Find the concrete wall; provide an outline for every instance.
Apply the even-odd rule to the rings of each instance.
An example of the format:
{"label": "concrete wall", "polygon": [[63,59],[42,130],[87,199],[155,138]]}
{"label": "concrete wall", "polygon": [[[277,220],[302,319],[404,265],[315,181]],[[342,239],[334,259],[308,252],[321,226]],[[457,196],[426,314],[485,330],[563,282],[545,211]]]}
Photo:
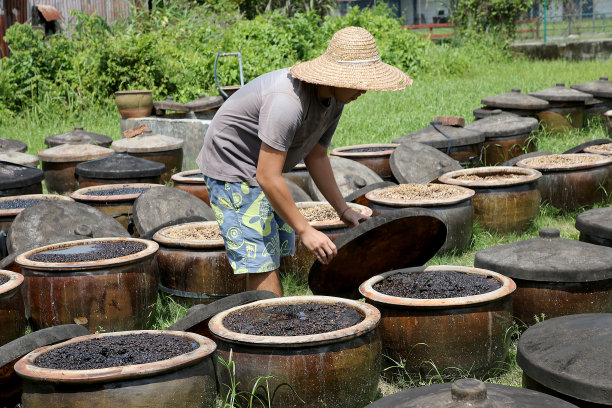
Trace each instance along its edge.
{"label": "concrete wall", "polygon": [[577,61],[597,59],[606,60],[612,56],[612,39],[601,39],[599,40],[590,40],[561,43],[546,43],[512,44],[511,49],[515,52],[520,53],[534,59],[564,59]]}

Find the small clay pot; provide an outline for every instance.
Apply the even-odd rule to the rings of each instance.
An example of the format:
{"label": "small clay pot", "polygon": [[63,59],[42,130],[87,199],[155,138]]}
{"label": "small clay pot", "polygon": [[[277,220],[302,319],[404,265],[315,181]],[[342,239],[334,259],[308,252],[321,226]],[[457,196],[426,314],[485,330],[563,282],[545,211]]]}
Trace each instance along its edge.
{"label": "small clay pot", "polygon": [[[517,288],[512,280],[493,271],[461,266],[438,265],[434,266],[409,268],[387,272],[370,278],[361,285],[359,290],[368,303],[377,307],[381,314],[381,322],[378,330],[382,338],[384,359],[383,364],[383,376],[390,378],[417,375],[427,378],[440,375],[445,378],[455,378],[458,373],[479,377],[495,376],[495,370],[504,366],[509,344],[508,333],[512,325],[511,302],[510,294]],[[492,277],[501,283],[501,288],[480,295],[439,299],[424,299],[404,298],[386,295],[374,290],[373,285],[395,274],[428,272],[433,271],[451,271]]]}
{"label": "small clay pot", "polygon": [[375,190],[366,194],[366,198],[369,202],[374,216],[376,216],[402,208],[417,207],[425,207],[437,214],[443,219],[447,228],[446,241],[439,251],[441,253],[464,250],[470,244],[473,230],[474,208],[471,200],[474,195],[474,191],[467,188],[457,187],[458,195],[450,198],[425,200],[395,200],[381,197],[382,189]]}
{"label": "small clay pot", "polygon": [[0,270],[0,275],[9,279],[6,283],[0,285],[0,327],[3,327],[0,331],[0,346],[1,346],[24,335],[26,328],[26,319],[23,298],[21,293],[24,277],[20,274],[5,270]]}
{"label": "small clay pot", "polygon": [[133,91],[123,91],[115,92],[115,99],[117,107],[122,118],[126,119],[131,118],[147,117],[151,114],[153,106],[152,90],[135,90]]}
{"label": "small clay pot", "polygon": [[[538,213],[541,198],[537,186],[537,182],[541,175],[539,171],[531,169],[522,169],[514,167],[493,166],[453,171],[440,176],[439,180],[441,183],[465,187],[474,190],[475,194],[473,200],[475,217],[483,228],[488,231],[498,233],[516,232],[521,233],[529,227]],[[475,177],[477,180],[462,180],[461,177]],[[519,175],[515,178],[503,178],[504,175]],[[500,176],[500,178],[487,180],[483,178]]]}
{"label": "small clay pot", "polygon": [[[174,174],[171,178],[174,187],[187,192],[199,198],[208,205],[210,205],[210,201],[207,187],[202,174],[200,170],[189,170]],[[201,177],[194,177],[198,175]]]}
{"label": "small clay pot", "polygon": [[169,233],[197,227],[219,227],[215,221],[180,224],[164,228],[154,233],[153,240],[159,243],[160,247],[156,257],[160,275],[160,290],[172,296],[177,300],[188,305],[201,304],[207,304],[233,294],[242,292],[246,290],[246,274],[235,275],[227,257],[223,239],[214,240],[210,239],[202,240],[183,239],[170,237]]}
{"label": "small clay pot", "polygon": [[[216,344],[208,338],[192,333],[173,331],[143,331],[104,333],[78,337],[55,345],[38,348],[25,356],[15,364],[15,371],[23,379],[24,387],[22,399],[22,407],[43,407],[52,408],[85,406],[138,407],[168,406],[189,408],[194,407],[211,407],[215,405],[216,389],[213,356]],[[55,349],[97,338],[145,333],[158,334],[167,334],[187,339],[199,346],[195,350],[169,359],[148,363],[87,370],[63,370],[38,367],[35,363],[36,359]]]}
{"label": "small clay pot", "polygon": [[[100,330],[113,331],[143,329],[148,325],[149,317],[157,298],[157,269],[154,257],[159,247],[156,242],[131,238],[96,238],[49,245],[25,252],[16,257],[16,261],[25,277],[24,290],[26,310],[35,329],[49,327],[60,324],[76,323],[84,325],[91,331]],[[48,251],[67,249],[107,242],[128,242],[128,241],[145,243],[145,249],[130,255],[96,261],[51,263],[30,260],[31,255]]]}
{"label": "small clay pot", "polygon": [[87,194],[98,191],[119,190],[127,188],[132,189],[163,187],[159,184],[137,183],[131,184],[116,184],[100,185],[78,189],[71,194],[71,198],[78,202],[94,207],[111,216],[120,223],[131,233],[137,233],[133,226],[133,208],[135,200],[139,197],[141,193],[122,194],[98,196]]}
{"label": "small clay pot", "polygon": [[[328,407],[347,408],[362,407],[374,399],[378,386],[381,355],[380,340],[375,331],[381,315],[376,308],[361,302],[341,298],[320,296],[300,296],[264,300],[233,308],[220,313],[211,319],[209,326],[217,344],[217,355],[225,361],[232,360],[235,364],[235,380],[239,391],[250,391],[254,381],[259,377],[267,376],[271,399],[270,407]],[[224,320],[228,314],[245,310],[269,306],[308,303],[340,304],[356,309],[364,318],[356,325],[343,329],[319,334],[296,336],[260,336],[237,333],[225,327]],[[219,384],[230,384],[227,369],[218,363]]]}
{"label": "small clay pot", "polygon": [[582,157],[592,158],[594,155],[600,159],[586,163],[564,164],[541,164],[540,160],[550,156],[542,156],[521,160],[515,165],[525,168],[535,169],[543,174],[537,183],[543,202],[547,202],[555,207],[570,211],[585,206],[589,206],[607,201],[606,193],[611,191],[612,181],[610,174],[612,170],[612,157],[586,154],[584,154],[564,154],[559,157],[578,160]]}
{"label": "small clay pot", "polygon": [[390,156],[399,144],[392,143],[390,144],[366,144],[347,146],[336,148],[330,152],[330,156],[336,156],[354,160],[364,165],[372,170],[384,180],[392,180],[393,176],[389,162]]}
{"label": "small clay pot", "polygon": [[[303,243],[298,233],[295,233],[295,251],[293,255],[280,257],[280,265],[279,272],[284,275],[288,274],[292,274],[301,281],[306,282],[311,267],[317,258]],[[324,233],[333,242],[347,231],[349,227],[343,222],[338,219],[334,221],[319,221],[309,222],[312,227]],[[358,204],[351,203],[347,203],[347,205],[358,212],[368,216],[372,216],[372,209]],[[305,208],[327,204],[326,202],[307,201],[295,203],[298,208]]]}

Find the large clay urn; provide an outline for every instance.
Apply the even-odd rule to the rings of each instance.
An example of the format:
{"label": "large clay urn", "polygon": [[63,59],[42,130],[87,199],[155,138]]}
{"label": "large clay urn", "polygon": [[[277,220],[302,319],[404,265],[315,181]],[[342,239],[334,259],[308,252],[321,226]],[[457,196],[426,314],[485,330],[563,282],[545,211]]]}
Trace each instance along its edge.
{"label": "large clay urn", "polygon": [[0,346],[1,346],[24,335],[26,328],[26,319],[22,294],[21,292],[24,279],[21,274],[5,270],[0,270],[0,326],[3,330],[0,330]]}

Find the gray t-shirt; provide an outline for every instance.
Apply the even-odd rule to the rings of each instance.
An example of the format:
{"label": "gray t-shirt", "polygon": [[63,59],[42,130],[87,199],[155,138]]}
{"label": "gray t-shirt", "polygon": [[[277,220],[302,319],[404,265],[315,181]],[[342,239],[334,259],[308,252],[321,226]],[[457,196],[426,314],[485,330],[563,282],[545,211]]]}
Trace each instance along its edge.
{"label": "gray t-shirt", "polygon": [[287,152],[283,172],[287,172],[307,156],[317,143],[328,147],[341,115],[344,105],[332,98],[328,106],[324,105],[317,96],[316,86],[293,78],[287,69],[282,69],[259,76],[244,86],[227,100],[215,115],[206,133],[203,146],[195,162],[206,176],[222,181],[237,182],[245,181],[254,186],[258,185],[256,179],[256,169],[262,141],[275,149]]}

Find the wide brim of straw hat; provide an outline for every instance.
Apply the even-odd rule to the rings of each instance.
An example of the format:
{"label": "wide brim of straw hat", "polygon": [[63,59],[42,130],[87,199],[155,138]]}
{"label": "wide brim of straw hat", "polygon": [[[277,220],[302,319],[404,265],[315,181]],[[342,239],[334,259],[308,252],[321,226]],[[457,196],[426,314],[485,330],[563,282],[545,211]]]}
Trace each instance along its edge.
{"label": "wide brim of straw hat", "polygon": [[412,79],[402,71],[390,65],[384,63],[380,60],[373,37],[367,30],[359,27],[348,27],[337,32],[333,37],[325,53],[313,60],[299,63],[290,68],[290,72],[293,77],[309,83],[345,88],[376,91],[400,90],[412,84]]}

